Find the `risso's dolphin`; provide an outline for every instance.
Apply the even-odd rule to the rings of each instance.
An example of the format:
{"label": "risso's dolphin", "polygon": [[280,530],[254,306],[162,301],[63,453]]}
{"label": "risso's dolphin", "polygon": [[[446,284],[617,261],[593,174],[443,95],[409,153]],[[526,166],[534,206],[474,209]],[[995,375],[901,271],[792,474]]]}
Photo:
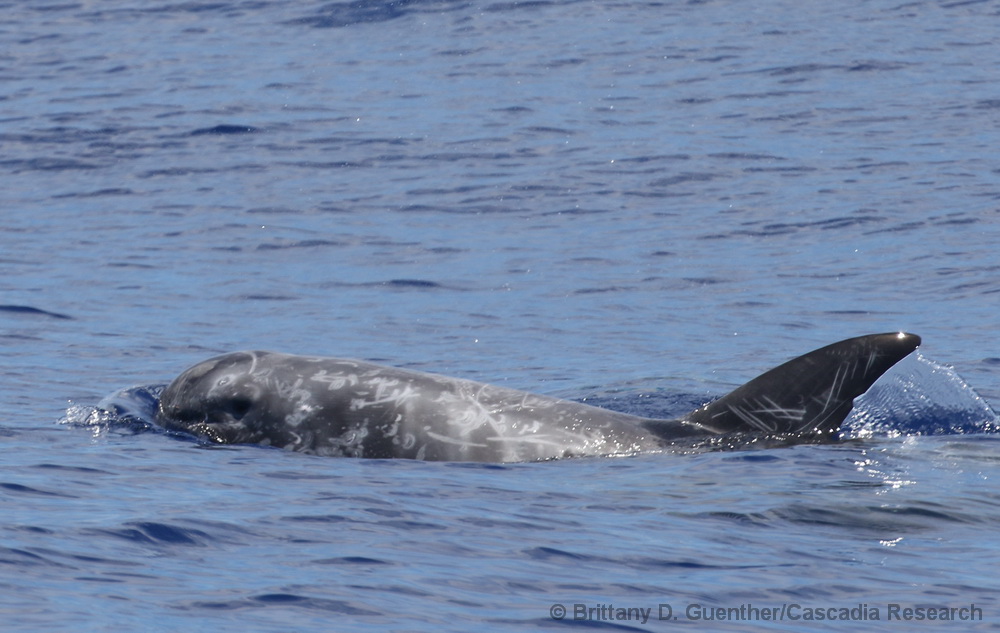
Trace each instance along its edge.
{"label": "risso's dolphin", "polygon": [[569,401],[466,380],[350,360],[255,351],[236,352],[209,359],[184,371],[162,392],[156,419],[167,429],[184,431],[221,444],[253,443],[320,455],[377,458],[406,458],[449,461],[518,462],[590,455],[621,455],[655,451],[676,452],[703,446],[740,446],[763,438],[787,443],[832,440],[857,397],[866,391],[878,377],[921,344],[918,336],[900,332],[851,338],[800,356],[763,374],[726,395],[675,421],[643,418]]}

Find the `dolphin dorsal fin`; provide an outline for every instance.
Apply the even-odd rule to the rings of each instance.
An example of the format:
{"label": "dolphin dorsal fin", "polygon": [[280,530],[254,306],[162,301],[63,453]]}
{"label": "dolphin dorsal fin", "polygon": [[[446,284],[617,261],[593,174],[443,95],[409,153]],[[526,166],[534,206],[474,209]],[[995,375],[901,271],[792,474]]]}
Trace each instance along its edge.
{"label": "dolphin dorsal fin", "polygon": [[852,408],[854,399],[864,393],[887,370],[916,349],[921,341],[919,336],[900,332],[864,336],[843,340],[795,358],[761,375],[721,398],[693,412],[685,419],[714,433],[733,433],[744,432],[770,434],[833,435]]}

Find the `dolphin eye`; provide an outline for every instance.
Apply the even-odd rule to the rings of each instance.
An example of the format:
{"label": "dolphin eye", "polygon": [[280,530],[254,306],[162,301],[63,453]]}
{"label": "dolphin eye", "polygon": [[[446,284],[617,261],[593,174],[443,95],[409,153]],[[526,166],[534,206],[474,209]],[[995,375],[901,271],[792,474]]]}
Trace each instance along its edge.
{"label": "dolphin eye", "polygon": [[235,419],[240,420],[247,414],[252,407],[252,402],[250,398],[242,397],[233,397],[227,404],[225,408],[226,412],[233,416]]}

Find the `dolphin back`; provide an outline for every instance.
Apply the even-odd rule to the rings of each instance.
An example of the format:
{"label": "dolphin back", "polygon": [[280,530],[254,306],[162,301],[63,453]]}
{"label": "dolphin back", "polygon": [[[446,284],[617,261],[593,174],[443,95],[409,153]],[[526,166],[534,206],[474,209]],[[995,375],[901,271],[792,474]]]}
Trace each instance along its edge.
{"label": "dolphin back", "polygon": [[772,435],[804,435],[828,437],[836,433],[853,406],[853,400],[865,392],[887,370],[916,349],[922,340],[916,335],[901,332],[863,336],[844,340],[795,358],[761,375],[721,398],[695,411],[685,420],[713,433],[764,433]]}

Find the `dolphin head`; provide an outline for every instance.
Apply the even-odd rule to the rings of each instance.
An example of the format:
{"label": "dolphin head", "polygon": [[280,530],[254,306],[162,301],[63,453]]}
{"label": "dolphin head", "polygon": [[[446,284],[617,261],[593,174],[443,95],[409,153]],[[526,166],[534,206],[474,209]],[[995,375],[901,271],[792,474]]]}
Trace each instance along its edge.
{"label": "dolphin head", "polygon": [[263,442],[266,434],[258,422],[267,414],[268,401],[263,397],[263,391],[259,383],[262,376],[258,368],[259,361],[267,356],[268,352],[235,352],[204,361],[184,371],[161,393],[156,420],[166,428],[190,433],[204,437],[215,443],[234,443]]}

